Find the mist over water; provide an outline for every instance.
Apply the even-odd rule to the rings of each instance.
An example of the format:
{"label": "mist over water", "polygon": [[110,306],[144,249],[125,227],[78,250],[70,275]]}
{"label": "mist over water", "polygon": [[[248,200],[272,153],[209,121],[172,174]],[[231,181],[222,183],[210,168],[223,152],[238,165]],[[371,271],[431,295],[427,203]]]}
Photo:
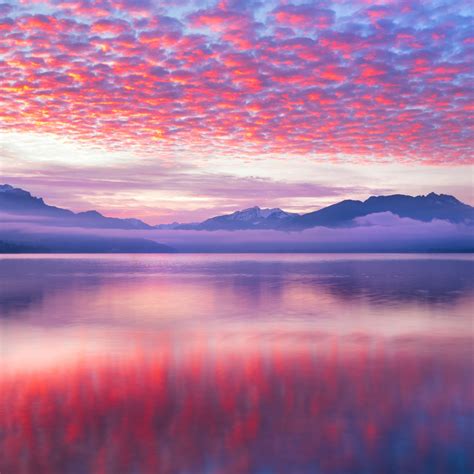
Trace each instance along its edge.
{"label": "mist over water", "polygon": [[473,471],[472,307],[474,302],[473,257],[452,255],[155,255],[65,256],[4,256],[0,260],[0,361],[0,472],[51,473],[364,473],[464,473]]}

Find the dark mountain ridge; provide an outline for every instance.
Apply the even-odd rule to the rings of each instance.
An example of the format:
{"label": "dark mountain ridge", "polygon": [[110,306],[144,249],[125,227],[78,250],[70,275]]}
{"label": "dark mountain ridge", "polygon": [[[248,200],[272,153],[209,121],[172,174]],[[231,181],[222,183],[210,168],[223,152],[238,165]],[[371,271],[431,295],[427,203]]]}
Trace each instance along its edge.
{"label": "dark mountain ridge", "polygon": [[[41,198],[35,197],[25,190],[7,185],[0,185],[0,213],[0,222],[4,225],[0,226],[0,253],[171,253],[175,251],[173,248],[148,239],[133,237],[122,237],[110,235],[97,235],[99,229],[118,229],[127,230],[138,229],[147,230],[153,228],[138,219],[122,219],[106,217],[96,211],[90,211],[75,213],[69,210],[47,205]],[[21,222],[26,223],[31,216],[30,224],[41,224],[41,230],[28,231],[23,228],[19,230],[5,224],[9,222],[15,222],[19,217]],[[87,233],[78,233],[73,228],[88,229]],[[57,233],[58,227],[72,228]]]}
{"label": "dark mountain ridge", "polygon": [[312,212],[300,215],[283,211],[279,209],[261,209],[257,207],[211,218],[201,223],[174,225],[174,229],[203,230],[233,230],[256,229],[268,229],[289,231],[294,230],[302,230],[318,226],[335,228],[340,227],[351,227],[357,225],[355,219],[377,213],[389,212],[402,218],[408,218],[424,222],[429,222],[436,219],[448,221],[452,223],[474,224],[474,208],[449,195],[432,193],[425,196],[411,196],[399,194],[384,196],[371,196],[366,201],[352,200],[345,200],[340,202]]}
{"label": "dark mountain ridge", "polygon": [[319,210],[296,217],[292,222],[297,228],[308,228],[318,226],[336,227],[354,225],[354,219],[376,213],[389,212],[402,218],[408,218],[425,222],[429,222],[435,219],[448,221],[454,223],[459,223],[463,222],[470,223],[474,222],[474,208],[460,201],[451,195],[439,194],[433,192],[425,196],[421,195],[415,197],[406,195],[398,194],[386,196],[371,196],[366,201],[346,200]]}
{"label": "dark mountain ridge", "polygon": [[13,214],[38,216],[52,219],[46,224],[74,227],[137,230],[159,230],[166,229],[211,231],[216,230],[237,230],[264,229],[288,231],[297,231],[319,226],[336,228],[357,226],[357,218],[379,213],[389,212],[402,218],[408,218],[424,222],[429,222],[436,219],[457,223],[474,224],[474,207],[463,203],[451,195],[431,193],[427,195],[412,196],[399,194],[384,196],[371,196],[366,201],[346,200],[303,215],[283,211],[279,208],[263,209],[257,206],[229,214],[212,217],[200,223],[181,224],[177,223],[152,226],[138,219],[128,218],[124,219],[107,217],[94,210],[76,213],[66,209],[48,205],[43,200],[22,189],[5,184],[0,186],[0,211]]}
{"label": "dark mountain ridge", "polygon": [[208,219],[200,223],[194,224],[183,224],[175,226],[176,229],[207,230],[237,230],[260,229],[279,229],[299,214],[286,212],[278,208],[264,209],[256,206],[254,207],[235,212],[231,214],[217,216]]}
{"label": "dark mountain ridge", "polygon": [[138,219],[126,218],[126,219],[107,217],[94,210],[76,213],[69,210],[53,206],[46,204],[42,198],[32,196],[28,191],[5,184],[0,186],[0,211],[16,214],[40,216],[53,219],[54,225],[70,227],[101,228],[130,229],[148,230],[154,228]]}

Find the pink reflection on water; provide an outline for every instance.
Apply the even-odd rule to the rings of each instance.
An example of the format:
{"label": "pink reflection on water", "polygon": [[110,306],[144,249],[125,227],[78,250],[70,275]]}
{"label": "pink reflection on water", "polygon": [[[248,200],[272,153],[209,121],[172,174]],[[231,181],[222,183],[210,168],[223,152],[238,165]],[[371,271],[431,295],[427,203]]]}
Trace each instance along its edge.
{"label": "pink reflection on water", "polygon": [[[11,369],[0,381],[0,471],[8,473],[180,473],[313,472],[336,473],[363,472],[461,472],[473,462],[468,443],[473,400],[469,358],[471,339],[458,337],[453,346],[435,337],[384,339],[362,334],[345,337],[328,334],[305,334],[299,333],[259,336],[259,343],[249,343],[252,333],[228,335],[225,339],[213,338],[202,332],[193,332],[178,340],[169,335],[136,340],[136,349],[117,354],[99,353],[92,356],[78,352],[74,358],[29,371],[24,368]],[[446,347],[441,356],[439,346]]]}
{"label": "pink reflection on water", "polygon": [[5,474],[161,473],[180,474],[249,473],[264,474],[392,474],[462,474],[473,471],[473,412],[471,312],[473,303],[472,258],[445,256],[204,256],[85,256],[0,258],[0,473]]}

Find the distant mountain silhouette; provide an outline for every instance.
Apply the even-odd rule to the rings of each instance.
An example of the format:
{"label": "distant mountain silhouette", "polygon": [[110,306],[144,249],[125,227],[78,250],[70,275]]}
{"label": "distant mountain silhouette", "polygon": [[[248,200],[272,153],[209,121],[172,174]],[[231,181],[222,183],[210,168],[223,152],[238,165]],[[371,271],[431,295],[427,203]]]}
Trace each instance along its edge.
{"label": "distant mountain silhouette", "polygon": [[186,224],[174,224],[168,228],[198,230],[231,230],[254,229],[299,230],[320,226],[327,227],[350,227],[357,224],[354,219],[377,213],[388,212],[403,218],[409,218],[420,221],[429,222],[435,219],[448,221],[452,223],[474,223],[474,208],[461,202],[454,197],[449,195],[431,193],[425,196],[412,197],[407,195],[373,196],[364,201],[352,200],[345,200],[319,210],[302,215],[286,212],[279,209],[262,209],[256,207],[208,219],[200,223]]}
{"label": "distant mountain silhouette", "polygon": [[[5,225],[0,228],[0,253],[166,253],[175,252],[173,248],[148,239],[132,237],[120,237],[112,235],[97,235],[77,232],[73,229],[57,231],[57,227],[74,228],[97,229],[149,230],[153,228],[138,219],[122,219],[106,217],[96,211],[91,211],[76,213],[69,210],[48,205],[40,198],[35,197],[25,190],[7,185],[0,185],[0,212],[4,214],[0,219],[5,223],[19,217],[24,224],[30,221],[30,225],[41,225],[41,229],[37,229],[33,232],[28,232],[26,227],[20,232]],[[5,214],[12,215],[11,220]],[[31,215],[32,219],[28,221]]]}
{"label": "distant mountain silhouette", "polygon": [[279,229],[299,214],[285,212],[278,208],[266,209],[262,209],[257,206],[240,211],[237,211],[231,214],[217,216],[206,220],[201,223],[176,225],[174,228],[179,229],[205,230],[236,230],[259,229]]}
{"label": "distant mountain silhouette", "polygon": [[413,196],[398,194],[386,196],[373,196],[364,201],[352,200],[345,200],[319,210],[301,215],[284,211],[278,208],[264,209],[257,206],[229,214],[212,217],[202,222],[183,224],[175,223],[152,226],[138,219],[124,219],[107,217],[94,210],[76,213],[69,210],[48,205],[41,198],[35,197],[25,190],[5,184],[0,186],[0,212],[25,215],[40,216],[52,219],[51,225],[62,226],[109,229],[150,230],[176,229],[181,230],[247,230],[251,229],[298,230],[321,226],[326,227],[351,227],[357,225],[355,219],[377,213],[389,212],[397,216],[425,222],[429,222],[435,219],[448,221],[452,223],[474,224],[474,207],[464,204],[453,196],[433,193],[427,195]]}
{"label": "distant mountain silhouette", "polygon": [[[474,208],[461,202],[452,196],[432,193],[415,197],[403,195],[374,196],[364,201],[347,200],[303,215],[286,212],[278,208],[267,209],[255,207],[211,218],[199,223],[183,224],[175,223],[152,226],[137,219],[123,219],[107,217],[94,210],[79,213],[46,204],[43,199],[33,196],[27,191],[8,185],[0,185],[0,253],[133,253],[208,252],[473,252]],[[418,224],[403,225],[396,216],[413,219]],[[248,232],[248,230],[276,230],[280,233]],[[218,230],[233,231],[232,235],[222,235]],[[201,231],[202,235],[198,236],[188,230]],[[164,239],[170,246],[155,242]],[[299,232],[313,227],[312,232]]]}
{"label": "distant mountain silhouette", "polygon": [[18,214],[29,214],[42,216],[59,217],[73,217],[75,214],[71,211],[48,205],[44,202],[42,198],[34,197],[28,192],[20,188],[16,188],[8,184],[0,185],[0,211]]}
{"label": "distant mountain silhouette", "polygon": [[91,228],[141,229],[142,230],[153,228],[139,219],[124,219],[107,217],[94,210],[83,212],[75,213],[69,210],[48,205],[44,202],[42,198],[35,197],[25,190],[5,184],[0,186],[0,211],[9,213],[27,215],[41,216],[49,218],[56,219],[54,225],[65,226]]}
{"label": "distant mountain silhouette", "polygon": [[409,218],[420,221],[429,222],[435,219],[448,221],[454,223],[467,222],[471,224],[474,220],[474,208],[461,202],[451,195],[432,193],[425,196],[411,196],[398,194],[387,196],[373,196],[364,201],[346,200],[319,210],[299,216],[293,219],[291,224],[298,228],[308,228],[317,226],[336,227],[354,225],[354,219],[376,213],[389,212],[403,218]]}

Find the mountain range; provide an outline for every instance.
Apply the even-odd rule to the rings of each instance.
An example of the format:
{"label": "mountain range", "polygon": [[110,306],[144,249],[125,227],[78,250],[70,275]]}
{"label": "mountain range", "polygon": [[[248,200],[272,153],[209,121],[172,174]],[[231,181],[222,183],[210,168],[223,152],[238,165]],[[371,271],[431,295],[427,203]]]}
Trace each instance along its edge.
{"label": "mountain range", "polygon": [[28,191],[6,184],[0,186],[0,253],[160,253],[183,252],[440,252],[474,252],[474,208],[449,195],[432,193],[422,196],[393,195],[387,196],[373,196],[364,201],[347,200],[304,214],[286,212],[282,209],[253,207],[228,214],[215,216],[201,222],[152,225],[139,219],[107,217],[94,210],[75,213],[70,210],[49,205]]}
{"label": "mountain range", "polygon": [[[100,235],[98,229],[149,230],[154,228],[137,219],[122,219],[106,217],[96,211],[91,211],[76,213],[66,209],[48,205],[40,198],[32,196],[28,191],[6,184],[0,186],[0,253],[166,253],[175,252],[173,248],[148,239],[128,235],[124,237],[120,236]],[[66,227],[85,229],[95,229],[96,233],[86,233],[71,229],[64,232],[57,232],[60,227]]]}
{"label": "mountain range", "polygon": [[264,209],[257,206],[229,214],[216,216],[199,223],[181,223],[153,225],[148,224],[138,219],[129,218],[125,219],[108,217],[94,210],[76,213],[69,210],[46,204],[42,198],[35,197],[25,190],[6,184],[0,186],[0,212],[18,215],[31,215],[41,217],[47,222],[58,226],[89,228],[134,230],[163,230],[167,229],[212,231],[221,230],[254,230],[259,229],[289,231],[298,231],[315,227],[327,227],[331,228],[350,227],[357,225],[357,219],[368,215],[388,212],[400,217],[425,222],[436,220],[442,220],[454,223],[474,224],[474,207],[463,203],[451,195],[431,193],[427,195],[413,196],[398,194],[386,196],[371,196],[366,201],[352,200],[345,200],[312,212],[301,214],[286,212],[278,208]]}
{"label": "mountain range", "polygon": [[[46,204],[42,198],[35,197],[29,192],[20,188],[16,188],[8,184],[0,185],[0,212],[24,215],[32,215],[49,219],[61,219],[60,225],[65,226],[92,228],[140,229],[152,229],[153,227],[138,219],[129,218],[125,219],[107,217],[94,210],[76,213],[66,209],[53,206]],[[55,221],[55,225],[59,224]]]}

